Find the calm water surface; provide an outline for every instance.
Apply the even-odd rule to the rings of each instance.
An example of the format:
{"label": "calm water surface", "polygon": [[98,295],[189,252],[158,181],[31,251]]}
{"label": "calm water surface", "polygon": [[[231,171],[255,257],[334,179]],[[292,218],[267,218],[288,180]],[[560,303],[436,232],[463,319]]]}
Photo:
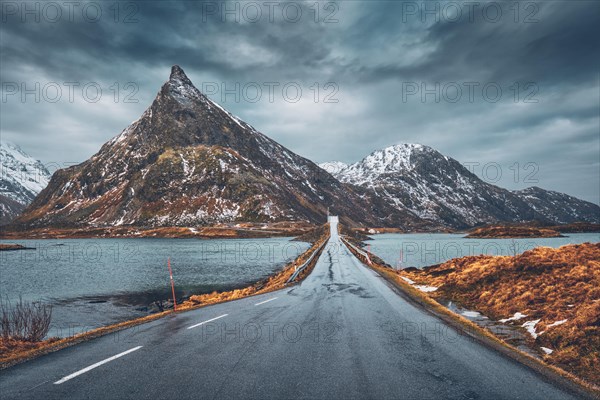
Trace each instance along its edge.
{"label": "calm water surface", "polygon": [[89,329],[148,314],[144,307],[157,300],[168,299],[171,295],[167,263],[170,258],[174,276],[177,297],[181,298],[189,295],[242,287],[271,275],[308,248],[308,243],[292,241],[288,238],[208,240],[188,239],[150,239],[73,239],[0,241],[0,243],[15,243],[35,249],[10,252],[0,252],[0,291],[2,298],[13,302],[21,298],[30,301],[40,301],[53,304],[53,326],[50,336],[66,336]]}
{"label": "calm water surface", "polygon": [[567,237],[557,238],[497,239],[480,239],[464,238],[465,234],[388,234],[372,235],[373,240],[365,242],[371,247],[371,251],[393,267],[398,268],[415,267],[419,268],[444,262],[450,259],[463,256],[484,254],[489,255],[514,255],[539,246],[546,246],[555,248],[569,244],[578,244],[586,242],[600,242],[600,233],[578,233],[576,234],[566,234]]}
{"label": "calm water surface", "polygon": [[[555,248],[565,245],[600,241],[600,233],[582,233],[580,234],[568,234],[568,237],[558,238],[512,239],[478,239],[464,238],[464,234],[384,234],[370,236],[374,239],[367,242],[373,253],[395,268],[415,267],[420,268],[430,265],[442,263],[450,259],[463,256],[484,254],[489,255],[514,255],[539,246],[546,246]],[[530,345],[524,332],[517,327],[493,321],[478,313],[461,307],[449,301],[441,299],[439,301],[453,311],[490,330],[497,336],[526,352],[539,358],[543,351],[535,346]]]}

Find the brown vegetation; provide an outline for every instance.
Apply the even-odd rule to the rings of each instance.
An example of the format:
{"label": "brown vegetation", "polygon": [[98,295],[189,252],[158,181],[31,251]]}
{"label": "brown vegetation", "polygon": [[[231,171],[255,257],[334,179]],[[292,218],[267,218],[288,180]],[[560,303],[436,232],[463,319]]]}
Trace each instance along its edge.
{"label": "brown vegetation", "polygon": [[470,231],[467,237],[474,238],[521,238],[544,237],[560,237],[562,233],[589,233],[600,232],[600,224],[584,222],[577,222],[568,224],[554,225],[543,224],[535,221],[524,223],[520,223],[493,225],[475,228]]}
{"label": "brown vegetation", "polygon": [[[435,300],[432,294],[440,297],[441,290],[434,292],[425,293],[405,280],[409,275],[417,280],[417,276],[408,274],[408,271],[418,274],[418,270],[414,268],[398,271],[385,264],[380,264],[372,260],[374,255],[370,252],[371,263],[367,265],[377,272],[407,295],[411,300],[427,309],[442,320],[471,336],[475,335],[479,340],[506,355],[513,358],[552,379],[559,381],[576,392],[584,393],[587,395],[600,396],[600,388],[596,380],[590,376],[589,370],[580,375],[577,369],[567,367],[548,358],[541,360],[510,345],[497,336],[493,332],[478,325],[472,321],[460,315],[453,312]],[[350,251],[366,265],[368,260],[349,247]],[[591,348],[590,352],[598,356],[597,346]],[[416,284],[426,284],[430,281],[421,279]],[[361,242],[354,240],[350,240],[354,245],[359,246]],[[444,268],[440,266],[434,266],[439,268],[443,275]],[[421,275],[430,275],[425,272],[421,272]],[[591,321],[584,317],[587,323]],[[340,231],[344,230],[340,224]],[[570,341],[567,335],[565,340]],[[592,371],[591,374],[598,375]]]}
{"label": "brown vegetation", "polygon": [[500,226],[490,226],[473,229],[473,230],[469,232],[466,238],[539,238],[558,237],[562,237],[559,231],[553,229],[545,228],[522,226],[511,226],[504,225]]}
{"label": "brown vegetation", "polygon": [[69,229],[43,228],[23,231],[15,230],[6,230],[0,231],[0,239],[48,239],[81,238],[145,238],[149,237],[172,238],[197,238],[204,239],[227,238],[261,238],[291,236],[299,236],[314,229],[314,225],[304,222],[287,222],[285,223],[253,223],[219,224],[211,226],[195,227],[170,227],[148,228],[128,226],[97,228],[73,228]]}
{"label": "brown vegetation", "polygon": [[[0,334],[0,369],[31,358],[100,336],[161,318],[172,313],[172,310],[163,312],[105,327],[100,328],[64,339],[54,338],[36,342],[8,337],[4,338]],[[278,273],[260,282],[245,288],[223,292],[216,292],[209,294],[193,296],[178,307],[178,311],[184,311],[222,302],[234,300],[249,296],[270,292],[284,288],[287,281],[294,272],[294,268],[302,264],[329,239],[329,224],[325,224],[308,233],[304,239],[313,242],[311,248],[297,258]],[[309,266],[298,276],[298,280],[304,279],[312,270],[319,257],[315,257]],[[309,240],[308,236],[315,239]]]}
{"label": "brown vegetation", "polygon": [[358,245],[359,244],[364,241],[372,239],[364,231],[364,229],[352,229],[343,224],[339,224],[338,227],[339,233],[345,237],[345,239],[349,240]]}
{"label": "brown vegetation", "polygon": [[[305,235],[305,240],[309,240],[309,238],[314,238],[313,244],[309,250],[301,255],[293,262],[289,264],[281,271],[265,280],[244,288],[221,292],[215,292],[208,294],[198,295],[194,295],[181,305],[182,309],[191,308],[200,305],[206,305],[239,299],[244,297],[256,295],[270,292],[284,288],[286,283],[295,271],[295,268],[301,265],[309,259],[312,254],[320,248],[323,244],[329,240],[329,224],[326,224]],[[300,275],[298,279],[302,279],[309,274],[319,258],[315,257],[311,263]]]}
{"label": "brown vegetation", "polygon": [[544,356],[546,361],[575,374],[599,386],[600,384],[600,244],[585,243],[580,245],[570,245],[555,249],[542,247],[531,250],[517,256],[469,256],[451,260],[439,265],[419,270],[404,270],[399,274],[412,280],[417,284],[433,286],[438,288],[431,296],[455,301],[465,307],[479,312],[495,320],[512,318],[517,312],[527,316],[520,319],[506,322],[521,327],[526,322],[540,320],[534,327],[537,337],[529,336],[536,347],[551,349],[552,353]]}
{"label": "brown vegetation", "polygon": [[79,343],[127,328],[155,320],[163,317],[171,313],[171,310],[166,312],[154,314],[144,317],[96,329],[66,338],[51,338],[37,342],[31,342],[13,339],[4,339],[0,337],[0,370],[20,362]]}
{"label": "brown vegetation", "polygon": [[11,355],[17,353],[22,353],[37,349],[56,340],[42,341],[49,331],[52,312],[52,307],[41,303],[32,303],[24,301],[21,299],[14,305],[7,301],[0,299],[0,362]]}
{"label": "brown vegetation", "polygon": [[8,251],[25,250],[30,249],[21,245],[15,244],[0,244],[0,251]]}
{"label": "brown vegetation", "polygon": [[52,311],[52,306],[34,302],[35,303],[26,302],[21,299],[13,305],[9,302],[0,299],[0,338],[7,340],[12,339],[17,341],[38,342],[42,340],[48,333],[50,326]]}
{"label": "brown vegetation", "polygon": [[556,230],[563,233],[589,233],[600,232],[600,224],[589,223],[585,222],[575,222],[577,223],[566,224],[562,225],[550,226],[548,228]]}
{"label": "brown vegetation", "polygon": [[31,351],[36,350],[50,343],[56,342],[59,339],[54,339],[46,341],[40,342],[30,342],[21,340],[0,338],[0,363],[7,361],[11,355],[19,354],[23,354]]}

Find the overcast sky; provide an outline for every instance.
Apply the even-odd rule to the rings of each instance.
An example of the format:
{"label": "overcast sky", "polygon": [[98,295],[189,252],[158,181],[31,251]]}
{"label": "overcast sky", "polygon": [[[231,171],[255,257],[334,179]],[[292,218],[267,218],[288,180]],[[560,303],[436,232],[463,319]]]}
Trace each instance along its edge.
{"label": "overcast sky", "polygon": [[199,89],[259,130],[299,154],[317,162],[340,160],[351,164],[374,150],[403,142],[426,144],[465,164],[488,181],[513,190],[535,185],[600,203],[600,1],[503,2],[422,2],[352,1],[310,2],[190,2],[168,1],[126,2],[2,2],[0,78],[2,82],[1,139],[16,143],[33,156],[53,166],[83,162],[148,108],[175,63],[181,66]]}

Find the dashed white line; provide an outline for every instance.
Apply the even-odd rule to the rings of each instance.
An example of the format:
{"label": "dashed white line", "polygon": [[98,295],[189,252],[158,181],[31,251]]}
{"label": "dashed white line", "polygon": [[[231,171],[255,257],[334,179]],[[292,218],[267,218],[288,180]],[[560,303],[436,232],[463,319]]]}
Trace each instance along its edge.
{"label": "dashed white line", "polygon": [[228,316],[228,314],[225,314],[220,316],[204,321],[199,323],[191,326],[186,329],[192,329],[202,325]]}
{"label": "dashed white line", "polygon": [[99,362],[80,370],[76,372],[66,376],[58,381],[54,382],[54,384],[58,385],[70,380],[89,371],[109,362],[119,358],[142,348],[143,346],[136,347],[116,355]]}
{"label": "dashed white line", "polygon": [[255,304],[255,306],[261,305],[272,301],[277,299],[279,297],[276,297],[269,299]]}

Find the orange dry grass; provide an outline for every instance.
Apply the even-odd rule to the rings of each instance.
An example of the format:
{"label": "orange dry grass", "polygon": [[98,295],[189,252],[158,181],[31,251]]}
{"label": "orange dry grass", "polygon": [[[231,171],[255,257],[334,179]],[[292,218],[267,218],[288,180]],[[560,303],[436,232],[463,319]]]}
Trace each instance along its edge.
{"label": "orange dry grass", "polygon": [[[546,361],[584,378],[597,385],[600,380],[600,244],[585,243],[580,245],[570,245],[555,249],[543,247],[534,249],[514,257],[504,256],[470,256],[451,260],[439,265],[415,271],[403,271],[399,272],[417,283],[438,287],[438,291],[430,293],[433,297],[443,297],[459,303],[466,307],[480,312],[494,319],[510,318],[516,311],[528,316],[512,324],[520,326],[523,322],[541,319],[535,327],[539,337],[530,339],[534,344],[552,349],[553,353],[545,356]],[[554,322],[568,320],[560,325],[551,326]]]}
{"label": "orange dry grass", "polygon": [[521,226],[489,226],[487,227],[477,228],[471,231],[466,237],[471,238],[516,238],[539,237],[560,237],[561,235],[559,231],[549,228],[545,228]]}
{"label": "orange dry grass", "polygon": [[36,349],[48,343],[50,341],[38,342],[28,342],[19,340],[0,338],[0,362],[7,355],[11,354],[24,352]]}
{"label": "orange dry grass", "polygon": [[164,316],[172,313],[172,311],[166,311],[164,312],[150,315],[136,319],[104,327],[99,328],[73,336],[65,338],[52,338],[38,342],[31,342],[16,340],[9,338],[0,338],[0,370],[21,361],[33,358],[46,353],[58,350],[65,347],[127,328],[135,326],[158,319]]}
{"label": "orange dry grass", "polygon": [[0,233],[0,238],[12,240],[21,239],[77,238],[129,237],[133,238],[154,237],[177,238],[257,238],[287,236],[298,236],[306,233],[315,227],[306,223],[287,222],[285,223],[259,224],[253,223],[241,223],[237,226],[227,226],[222,224],[213,226],[195,227],[195,231],[191,231],[188,227],[171,227],[145,228],[130,226],[98,228],[42,228],[24,231],[10,230],[3,229]]}
{"label": "orange dry grass", "polygon": [[[0,338],[0,370],[16,363],[90,339],[123,329],[155,320],[172,313],[171,310],[160,313],[100,328],[68,338],[61,339],[53,338],[39,342],[30,342]],[[285,287],[285,284],[294,271],[294,266],[303,264],[314,251],[329,239],[329,223],[314,229],[319,239],[314,242],[310,249],[304,253],[278,273],[261,282],[255,284],[246,288],[219,293],[215,292],[210,294],[193,296],[187,301],[178,306],[178,312],[207,305],[228,301],[281,289]],[[313,261],[300,275],[297,279],[302,279],[309,274],[318,259],[316,256]]]}
{"label": "orange dry grass", "polygon": [[0,251],[16,250],[23,249],[23,246],[15,244],[0,244]]}

